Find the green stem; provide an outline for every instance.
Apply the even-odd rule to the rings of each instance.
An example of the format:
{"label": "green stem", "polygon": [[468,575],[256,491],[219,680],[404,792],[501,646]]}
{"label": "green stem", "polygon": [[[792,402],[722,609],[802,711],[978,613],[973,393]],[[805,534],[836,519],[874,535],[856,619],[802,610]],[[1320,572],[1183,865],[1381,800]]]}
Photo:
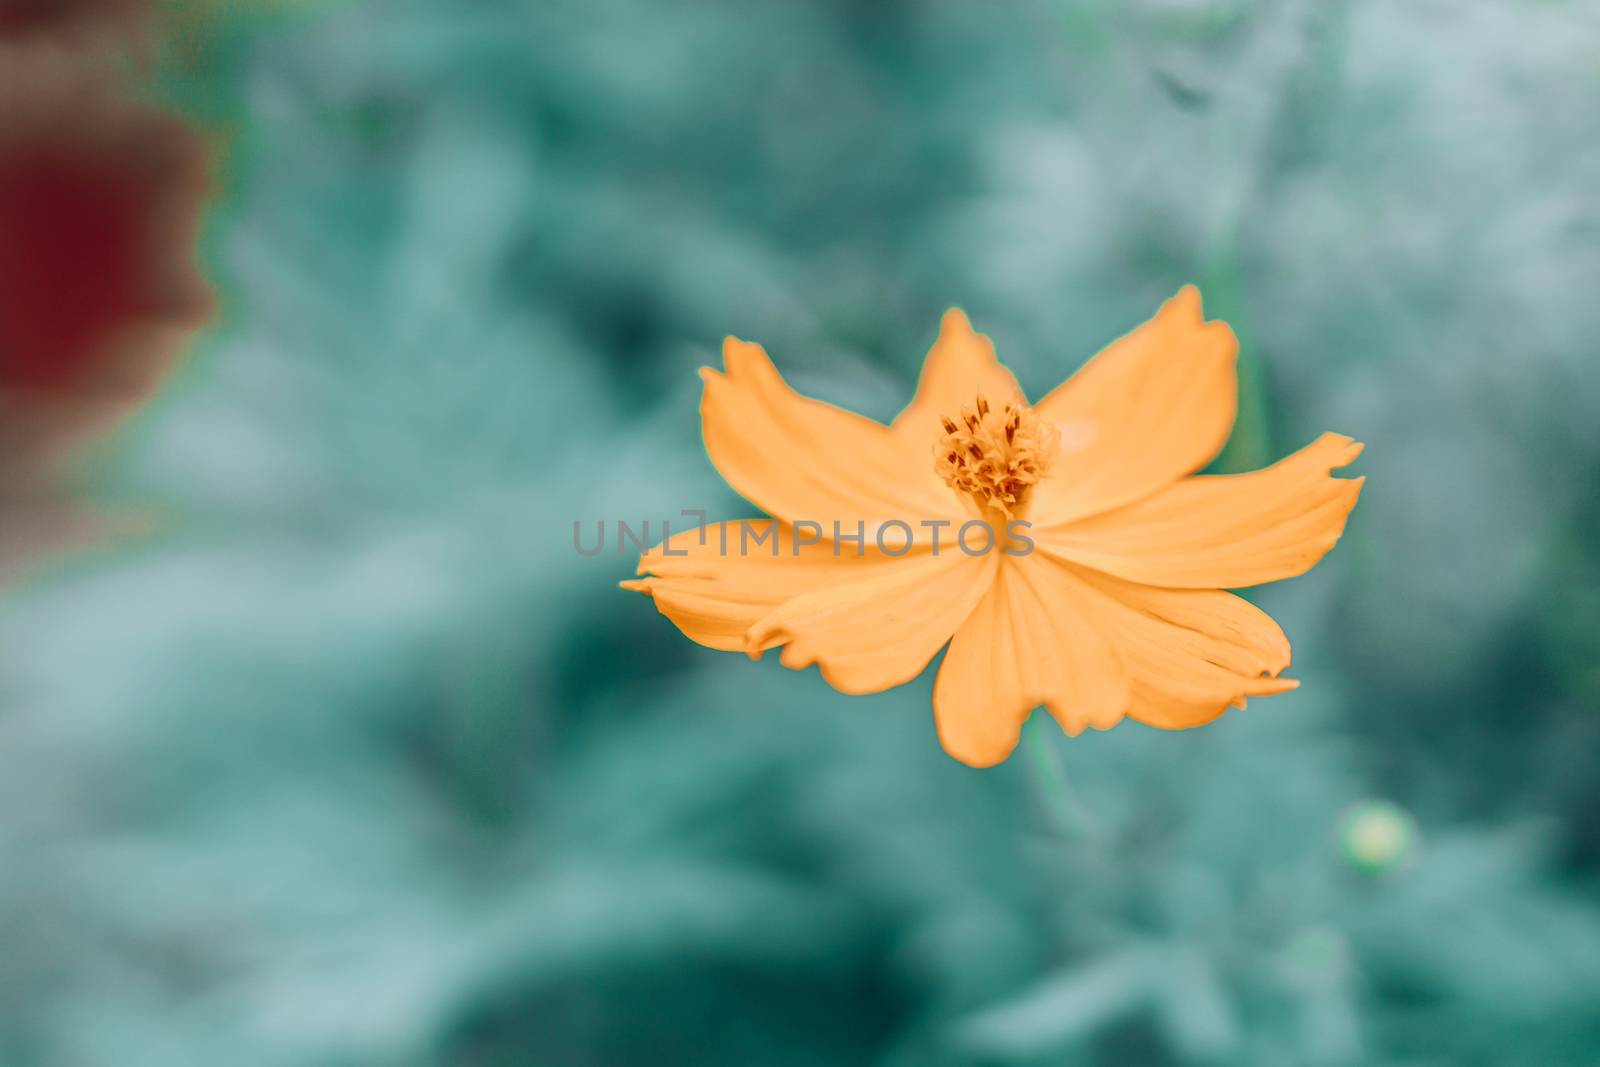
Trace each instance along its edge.
{"label": "green stem", "polygon": [[1035,782],[1048,810],[1063,831],[1076,836],[1104,836],[1104,827],[1083,804],[1070,779],[1056,737],[1056,725],[1045,715],[1036,715],[1026,724],[1024,743],[1028,751]]}

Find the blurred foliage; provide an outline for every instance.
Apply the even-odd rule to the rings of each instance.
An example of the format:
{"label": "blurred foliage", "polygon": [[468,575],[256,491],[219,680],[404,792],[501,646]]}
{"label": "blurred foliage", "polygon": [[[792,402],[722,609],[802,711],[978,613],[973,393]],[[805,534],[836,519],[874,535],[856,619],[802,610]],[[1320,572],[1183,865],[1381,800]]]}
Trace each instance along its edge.
{"label": "blurred foliage", "polygon": [[[19,1065],[1182,1064],[1592,1064],[1600,1060],[1600,391],[1599,10],[1579,1],[1182,0],[1078,3],[377,0],[359,3],[171,4],[157,93],[206,123],[228,148],[205,254],[227,306],[179,381],[93,468],[102,505],[150,517],[159,533],[55,564],[6,594],[0,636],[0,1062]],[[699,448],[695,371],[726,332],[763,341],[798,388],[886,418],[906,400],[943,307],[962,304],[1036,396],[1191,279],[1245,340],[1241,425],[1222,465],[1251,467],[1334,429],[1367,441],[1367,489],[1343,544],[1314,574],[1260,594],[1294,641],[1301,689],[1182,735],[1129,725],[1069,741],[1037,720],[1016,759],[987,773],[955,765],[933,739],[928,677],[876,698],[844,698],[815,677],[700,649],[615,583],[632,561],[571,551],[572,521],[744,515]]]}

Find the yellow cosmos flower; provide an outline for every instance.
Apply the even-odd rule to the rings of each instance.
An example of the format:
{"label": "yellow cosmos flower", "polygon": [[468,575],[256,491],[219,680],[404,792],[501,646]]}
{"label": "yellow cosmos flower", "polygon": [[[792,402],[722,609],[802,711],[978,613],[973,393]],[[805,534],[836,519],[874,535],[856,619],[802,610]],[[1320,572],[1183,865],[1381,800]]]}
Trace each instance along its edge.
{"label": "yellow cosmos flower", "polygon": [[1239,475],[1195,476],[1222,449],[1235,419],[1237,340],[1225,322],[1204,320],[1198,290],[1186,286],[1144,324],[1111,344],[1062,385],[1031,407],[985,336],[975,333],[961,310],[947,311],[911,404],[888,426],[791,391],[760,346],[728,337],[722,372],[704,368],[703,433],[710,459],[733,488],[772,517],[678,533],[644,554],[629,588],[644,593],[688,637],[711,648],[760,654],[779,646],[785,667],[818,666],[827,682],[847,694],[872,693],[908,682],[948,645],[932,694],[938,736],[949,755],[973,766],[994,765],[1012,753],[1026,718],[1042,704],[1069,735],[1111,727],[1125,716],[1168,730],[1202,725],[1251,697],[1291,690],[1289,642],[1270,616],[1224,589],[1252,586],[1305,573],[1338,541],[1363,481],[1330,475],[1356,458],[1360,444],[1330,433],[1267,469]]}

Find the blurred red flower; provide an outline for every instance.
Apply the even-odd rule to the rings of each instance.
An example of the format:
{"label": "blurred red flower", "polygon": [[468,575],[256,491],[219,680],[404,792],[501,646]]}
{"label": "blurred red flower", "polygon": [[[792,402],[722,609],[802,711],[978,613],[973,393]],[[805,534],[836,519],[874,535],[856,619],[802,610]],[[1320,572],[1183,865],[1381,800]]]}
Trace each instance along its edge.
{"label": "blurred red flower", "polygon": [[208,183],[206,150],[196,133],[176,117],[127,96],[126,87],[98,61],[82,60],[52,48],[0,47],[0,210],[0,450],[12,463],[53,458],[62,448],[147,396],[169,368],[183,340],[208,315],[211,295],[195,264],[198,226]]}
{"label": "blurred red flower", "polygon": [[138,28],[149,15],[152,5],[151,0],[0,0],[0,38],[12,38],[33,33],[88,28],[104,28],[118,23],[123,29]]}

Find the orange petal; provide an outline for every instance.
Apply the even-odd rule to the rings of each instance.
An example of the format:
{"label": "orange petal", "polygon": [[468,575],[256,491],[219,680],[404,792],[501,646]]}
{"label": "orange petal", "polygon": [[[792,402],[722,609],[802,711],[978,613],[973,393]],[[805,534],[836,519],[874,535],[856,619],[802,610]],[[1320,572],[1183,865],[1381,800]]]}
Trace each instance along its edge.
{"label": "orange petal", "polygon": [[1147,322],[1110,344],[1035,407],[1042,416],[1058,425],[1064,448],[1052,474],[1036,488],[1032,513],[1036,524],[1050,524],[1102,512],[1139,499],[1204,466],[1219,453],[1231,430],[1237,405],[1236,338],[1225,322],[1203,322],[1200,293],[1192,286],[1185,286]]}
{"label": "orange petal", "polygon": [[790,390],[760,346],[728,337],[723,348],[726,373],[703,367],[704,391],[701,408],[705,445],[714,464],[734,490],[773,516],[792,522],[843,520],[849,529],[862,519],[870,531],[875,523],[898,518],[919,532],[919,520],[960,516],[958,503],[934,473],[931,452],[933,436],[916,448],[881,424]]}
{"label": "orange petal", "polygon": [[1094,590],[1107,637],[1115,643],[1126,661],[1132,684],[1130,717],[1149,725],[1170,729],[1188,728],[1214,720],[1230,706],[1244,707],[1247,696],[1283,692],[1297,687],[1298,681],[1276,677],[1290,662],[1290,644],[1273,619],[1243,599],[1219,590],[1177,590],[1146,587],[1101,574],[1073,569],[1076,576]]}
{"label": "orange petal", "polygon": [[1342,435],[1330,433],[1267,469],[1240,475],[1191,477],[1125,508],[1079,521],[1035,530],[1031,534],[1040,548],[1074,562],[1147,585],[1187,588],[1238,588],[1296,576],[1310,569],[1339,539],[1364,479],[1331,478],[1330,471],[1352,462],[1363,446]]}
{"label": "orange petal", "polygon": [[784,602],[811,591],[866,574],[896,560],[869,545],[859,557],[853,545],[811,544],[815,532],[803,529],[805,536],[797,540],[793,527],[764,520],[736,520],[676,533],[641,556],[636,573],[647,577],[621,583],[623,588],[651,595],[657,607],[689,638],[707,647],[727,651],[745,651],[748,629]]}
{"label": "orange petal", "polygon": [[893,421],[892,428],[925,454],[942,433],[941,416],[957,416],[964,405],[971,405],[980,393],[990,400],[1003,402],[1013,397],[1022,398],[1023,394],[1010,370],[998,362],[992,341],[985,335],[975,332],[963,311],[952,307],[943,316],[939,335],[924,361],[915,398]]}
{"label": "orange petal", "polygon": [[857,576],[787,601],[750,629],[747,648],[755,656],[763,648],[782,643],[782,664],[797,670],[818,662],[823,677],[839,691],[855,694],[877,692],[915,678],[967,617],[991,583],[999,553],[991,552],[974,558],[949,550],[937,555],[922,550]]}
{"label": "orange petal", "polygon": [[1043,556],[1004,559],[991,591],[958,629],[941,666],[933,694],[936,723],[943,748],[953,757],[972,766],[989,766],[1004,760],[1016,746],[1022,724],[1037,706],[1044,704],[1066,732],[1075,736],[1086,727],[1109,728],[1121,718],[1129,701],[1129,683],[1120,652],[1107,638],[1098,597],[1062,565]]}

